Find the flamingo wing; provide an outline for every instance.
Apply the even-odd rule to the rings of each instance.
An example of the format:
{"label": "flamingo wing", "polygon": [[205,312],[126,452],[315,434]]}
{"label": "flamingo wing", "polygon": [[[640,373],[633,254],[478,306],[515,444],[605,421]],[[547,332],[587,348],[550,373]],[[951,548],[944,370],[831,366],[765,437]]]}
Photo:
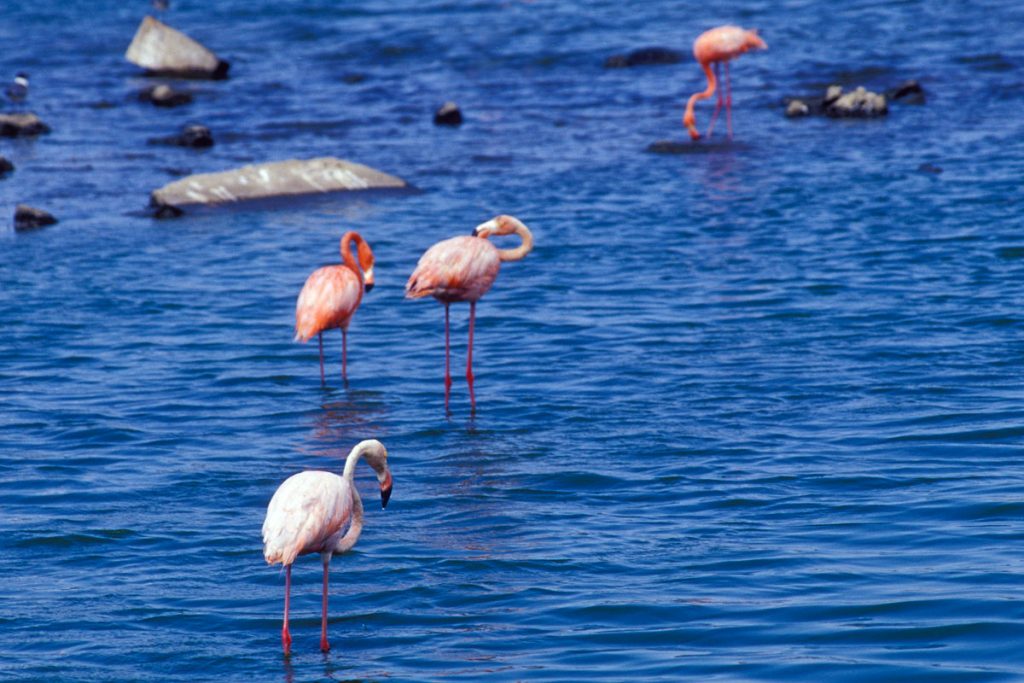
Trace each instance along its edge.
{"label": "flamingo wing", "polygon": [[347,326],[353,314],[360,304],[363,288],[358,275],[346,266],[333,265],[319,268],[309,276],[299,295],[296,306],[296,341],[304,342],[324,330]]}
{"label": "flamingo wing", "polygon": [[341,529],[351,516],[352,496],[349,486],[342,477],[329,472],[317,471],[305,471],[288,478],[276,491],[270,502],[262,531],[263,535],[265,559],[271,564],[278,562],[288,566],[299,555],[322,550],[324,543]]}
{"label": "flamingo wing", "polygon": [[499,271],[501,261],[497,250],[487,239],[471,236],[460,236],[439,242],[428,249],[420,259],[406,286],[406,297],[415,298],[432,295],[443,301],[475,301],[490,289]]}

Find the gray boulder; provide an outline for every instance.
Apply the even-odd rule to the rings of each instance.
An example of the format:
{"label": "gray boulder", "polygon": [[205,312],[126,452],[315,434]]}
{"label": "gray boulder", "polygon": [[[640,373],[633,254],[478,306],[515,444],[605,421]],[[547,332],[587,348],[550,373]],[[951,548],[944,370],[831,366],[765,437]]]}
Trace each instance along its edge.
{"label": "gray boulder", "polygon": [[463,117],[461,111],[456,103],[450,101],[445,103],[435,112],[433,121],[435,125],[460,126],[463,122]]}
{"label": "gray boulder", "polygon": [[15,167],[11,161],[4,157],[0,155],[0,178],[4,177],[7,174],[14,171]]}
{"label": "gray boulder", "polygon": [[861,86],[852,92],[842,94],[831,102],[826,103],[824,111],[826,115],[835,118],[862,117],[874,117],[883,116],[889,113],[885,96],[868,91]]}
{"label": "gray boulder", "polygon": [[193,98],[190,93],[176,90],[165,84],[159,84],[141,91],[138,98],[142,101],[149,102],[156,106],[170,108],[184,105],[192,102]]}
{"label": "gray boulder", "polygon": [[812,113],[807,103],[799,99],[794,99],[789,101],[785,114],[788,117],[792,118],[806,116]]}
{"label": "gray boulder", "polygon": [[32,113],[19,113],[15,114],[0,114],[0,137],[26,137],[49,133],[51,129],[44,123],[40,120],[38,116]]}
{"label": "gray boulder", "polygon": [[165,145],[186,147],[193,148],[206,148],[214,146],[213,136],[209,128],[202,125],[195,124],[186,126],[182,130],[182,132],[177,135],[163,137],[151,138],[146,142],[152,145]]}
{"label": "gray boulder", "polygon": [[22,232],[36,229],[58,223],[57,219],[52,215],[46,211],[22,204],[16,206],[14,218],[14,227],[16,231]]}
{"label": "gray boulder", "polygon": [[143,20],[125,54],[127,60],[145,69],[148,75],[172,75],[180,77],[221,79],[227,77],[229,63],[220,59],[211,51],[190,37],[150,16],[146,16]]}
{"label": "gray boulder", "polygon": [[192,175],[170,183],[152,193],[151,204],[159,213],[164,206],[179,208],[192,205],[212,205],[251,200],[335,192],[390,188],[394,189],[407,188],[407,183],[401,179],[363,165],[331,157],[323,157],[307,160],[289,160],[251,165],[217,173]]}

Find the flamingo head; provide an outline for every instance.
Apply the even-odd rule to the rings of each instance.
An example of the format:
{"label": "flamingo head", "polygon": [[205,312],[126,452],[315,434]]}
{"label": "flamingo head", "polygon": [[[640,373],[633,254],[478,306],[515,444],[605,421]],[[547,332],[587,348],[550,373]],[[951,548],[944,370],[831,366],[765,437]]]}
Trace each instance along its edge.
{"label": "flamingo head", "polygon": [[361,238],[357,246],[359,265],[363,275],[364,289],[367,293],[372,290],[375,284],[374,277],[374,257],[371,247]]}
{"label": "flamingo head", "polygon": [[490,220],[477,226],[472,233],[475,236],[487,239],[492,235],[507,235],[515,233],[518,228],[524,228],[523,224],[513,216],[505,215],[498,215]]}
{"label": "flamingo head", "polygon": [[746,31],[745,40],[745,47],[747,50],[756,49],[767,49],[768,47],[766,43],[758,34],[758,29],[750,29]]}
{"label": "flamingo head", "polygon": [[392,478],[387,462],[387,451],[381,442],[374,440],[368,440],[361,443],[362,456],[366,461],[376,472],[380,487],[382,508],[386,508],[391,495],[393,483]]}

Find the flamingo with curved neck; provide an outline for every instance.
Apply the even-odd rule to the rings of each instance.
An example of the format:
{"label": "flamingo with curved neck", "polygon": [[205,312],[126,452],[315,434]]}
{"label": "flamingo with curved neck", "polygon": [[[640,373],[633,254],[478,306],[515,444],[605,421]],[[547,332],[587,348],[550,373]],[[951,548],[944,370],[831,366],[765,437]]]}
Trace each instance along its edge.
{"label": "flamingo with curved neck", "polygon": [[[326,330],[340,328],[343,336],[342,375],[343,381],[347,382],[347,329],[361,301],[364,291],[369,292],[374,286],[373,264],[374,258],[371,248],[358,232],[348,231],[341,237],[340,250],[344,265],[331,265],[318,268],[307,279],[299,295],[296,305],[295,341],[306,342],[316,334],[319,338],[320,367],[322,386],[325,382],[322,333]],[[352,243],[356,245],[358,256],[358,264],[352,252]]]}
{"label": "flamingo with curved neck", "polygon": [[[696,128],[694,106],[697,101],[709,98],[716,93],[718,66],[724,63],[726,88],[726,96],[724,102],[726,108],[728,136],[732,139],[731,112],[731,87],[729,73],[729,61],[752,49],[767,49],[767,45],[754,29],[747,30],[736,26],[721,26],[702,33],[694,42],[694,55],[707,77],[708,84],[705,90],[691,95],[688,100],[683,119],[683,123],[693,140],[699,139],[700,135]],[[716,119],[723,104],[722,94],[719,90],[716,105],[706,137],[710,137]],[[714,64],[714,73],[710,65]]]}
{"label": "flamingo with curved neck", "polygon": [[[323,568],[322,623],[320,649],[325,652],[329,650],[327,631],[329,561],[332,556],[346,552],[354,546],[363,529],[363,506],[353,479],[357,463],[362,458],[375,470],[380,487],[382,508],[386,507],[392,491],[392,478],[387,463],[387,450],[380,441],[364,440],[351,449],[347,457],[342,475],[324,471],[303,471],[288,478],[279,487],[270,501],[262,531],[265,558],[268,564],[282,563],[286,570],[285,595],[282,640],[284,652],[288,655],[292,640],[288,625],[292,565],[298,556],[313,553],[320,553]],[[342,532],[348,522],[348,529]]]}
{"label": "flamingo with curved neck", "polygon": [[[469,334],[466,373],[472,410],[475,411],[474,377],[472,371],[472,354],[476,303],[492,286],[498,274],[502,262],[522,260],[533,248],[532,232],[514,216],[500,215],[474,228],[472,236],[458,236],[436,243],[424,253],[406,285],[406,298],[420,298],[430,295],[445,305],[445,408],[448,413],[451,382],[450,365],[449,308],[451,302],[466,301],[470,303]],[[513,249],[498,249],[487,239],[493,235],[513,235],[521,237],[521,244]]]}

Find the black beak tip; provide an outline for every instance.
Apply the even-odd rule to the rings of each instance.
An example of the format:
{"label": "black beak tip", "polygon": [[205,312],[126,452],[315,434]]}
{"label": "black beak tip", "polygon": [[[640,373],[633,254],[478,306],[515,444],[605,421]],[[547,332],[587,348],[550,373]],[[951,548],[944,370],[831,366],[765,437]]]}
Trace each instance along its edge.
{"label": "black beak tip", "polygon": [[374,283],[366,283],[365,286],[365,290],[366,292],[370,292],[374,287]]}
{"label": "black beak tip", "polygon": [[471,234],[476,237],[477,236],[479,236],[478,230],[475,228],[474,228]]}
{"label": "black beak tip", "polygon": [[386,489],[381,489],[381,499],[382,509],[386,509],[388,503],[391,495],[392,490],[391,486]]}

